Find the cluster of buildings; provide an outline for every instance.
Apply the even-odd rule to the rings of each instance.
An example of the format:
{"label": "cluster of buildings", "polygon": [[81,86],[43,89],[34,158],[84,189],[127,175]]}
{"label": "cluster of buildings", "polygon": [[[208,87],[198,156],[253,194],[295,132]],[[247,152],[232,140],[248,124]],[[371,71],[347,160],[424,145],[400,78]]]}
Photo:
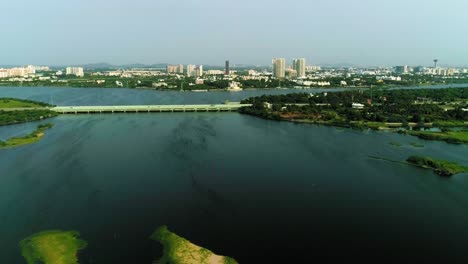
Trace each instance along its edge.
{"label": "cluster of buildings", "polygon": [[25,67],[18,67],[5,69],[3,68],[0,69],[0,78],[19,77],[31,77],[35,75],[36,71],[48,71],[50,67],[44,66],[39,66],[29,65]]}
{"label": "cluster of buildings", "polygon": [[77,77],[84,77],[84,69],[81,67],[67,67],[66,70],[66,75],[75,75]]}
{"label": "cluster of buildings", "polygon": [[187,65],[187,69],[186,76],[189,77],[199,77],[203,76],[203,65],[197,65],[199,66],[193,65]]}
{"label": "cluster of buildings", "polygon": [[293,59],[292,65],[290,65],[287,69],[286,66],[286,62],[285,58],[274,58],[272,61],[272,66],[273,70],[272,72],[272,76],[276,78],[284,78],[286,77],[286,73],[291,77],[304,78],[306,77],[306,71],[307,69],[306,62],[305,58]]}
{"label": "cluster of buildings", "polygon": [[394,68],[394,72],[398,74],[410,74],[429,75],[450,76],[461,73],[465,73],[465,69],[459,70],[461,69],[447,68],[437,67],[436,65],[433,67],[422,67],[424,66],[409,67],[408,65],[404,65],[402,66],[397,66]]}
{"label": "cluster of buildings", "polygon": [[166,67],[166,71],[168,74],[175,73],[179,73],[183,74],[184,72],[184,66],[181,64],[177,65],[167,65]]}

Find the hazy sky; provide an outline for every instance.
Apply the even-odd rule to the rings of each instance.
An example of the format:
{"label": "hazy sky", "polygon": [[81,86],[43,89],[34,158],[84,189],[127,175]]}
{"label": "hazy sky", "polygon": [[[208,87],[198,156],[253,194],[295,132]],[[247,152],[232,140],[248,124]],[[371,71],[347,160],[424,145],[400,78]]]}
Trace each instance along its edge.
{"label": "hazy sky", "polygon": [[222,65],[226,58],[233,63],[269,65],[272,57],[284,57],[289,61],[296,57],[305,57],[309,64],[326,64],[349,63],[360,65],[430,65],[433,58],[439,58],[441,64],[458,65],[468,65],[468,0],[229,0],[31,0],[11,1],[1,3],[0,28],[0,65],[11,64],[40,64],[57,65],[105,62],[115,64],[138,63],[184,63]]}

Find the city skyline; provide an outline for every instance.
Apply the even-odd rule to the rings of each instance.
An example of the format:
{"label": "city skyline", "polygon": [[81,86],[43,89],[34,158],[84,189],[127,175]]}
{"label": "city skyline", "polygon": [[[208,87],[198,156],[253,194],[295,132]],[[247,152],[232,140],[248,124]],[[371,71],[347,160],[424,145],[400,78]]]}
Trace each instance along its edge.
{"label": "city skyline", "polygon": [[143,0],[132,1],[86,0],[76,2],[52,0],[38,1],[5,2],[5,10],[10,10],[0,18],[0,22],[9,26],[0,30],[3,40],[0,44],[0,49],[9,52],[0,52],[0,65],[11,65],[44,64],[49,65],[75,65],[105,62],[113,65],[171,63],[215,65],[222,65],[222,58],[228,58],[233,62],[254,65],[266,65],[274,57],[296,58],[303,57],[312,65],[329,65],[352,64],[358,66],[421,65],[429,66],[434,58],[439,58],[442,65],[459,66],[468,66],[468,55],[463,44],[468,42],[468,36],[462,33],[468,19],[463,13],[468,7],[468,3],[462,0],[434,1],[417,0],[413,1],[393,0],[372,1],[368,0],[297,1],[294,5],[281,5],[279,0],[238,1],[234,4],[211,0],[190,0],[158,2]]}

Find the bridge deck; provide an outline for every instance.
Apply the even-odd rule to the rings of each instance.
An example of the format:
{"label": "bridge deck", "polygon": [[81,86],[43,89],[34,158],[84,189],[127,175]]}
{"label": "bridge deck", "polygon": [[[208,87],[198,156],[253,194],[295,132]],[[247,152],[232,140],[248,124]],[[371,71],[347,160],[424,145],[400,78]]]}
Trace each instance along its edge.
{"label": "bridge deck", "polygon": [[225,112],[236,111],[240,108],[246,106],[252,106],[249,104],[204,104],[200,105],[131,105],[109,106],[61,106],[50,108],[50,110],[63,114],[93,113],[110,113],[153,112],[219,112],[223,111]]}

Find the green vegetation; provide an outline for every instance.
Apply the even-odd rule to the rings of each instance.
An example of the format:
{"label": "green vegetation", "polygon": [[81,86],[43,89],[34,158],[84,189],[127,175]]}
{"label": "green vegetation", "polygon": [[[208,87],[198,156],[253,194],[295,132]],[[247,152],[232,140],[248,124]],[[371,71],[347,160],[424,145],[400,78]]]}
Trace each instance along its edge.
{"label": "green vegetation", "polygon": [[[281,95],[268,95],[246,99],[241,102],[253,105],[249,107],[240,108],[241,113],[247,114],[269,119],[318,124],[364,129],[395,130],[397,128],[420,127],[432,127],[436,124],[442,128],[468,124],[468,112],[464,110],[468,102],[468,88],[449,88],[447,89],[424,89],[402,90],[389,90],[375,89],[371,91],[350,91],[312,94],[300,93]],[[452,132],[448,131],[439,133],[414,130],[410,131],[402,130],[401,133],[406,133],[428,139],[444,140],[453,143],[466,143],[468,140],[466,131]],[[445,108],[446,105],[451,105],[451,109]],[[358,104],[353,107],[353,102]]]}
{"label": "green vegetation", "polygon": [[0,98],[0,109],[5,108],[37,108],[48,107],[53,106],[45,103],[34,101],[21,99],[11,98]]}
{"label": "green vegetation", "polygon": [[236,264],[237,262],[233,258],[217,255],[209,250],[196,245],[185,239],[169,231],[166,226],[160,226],[153,234],[151,238],[161,243],[164,247],[164,256],[156,263],[163,264],[205,264]]}
{"label": "green vegetation", "polygon": [[[46,108],[54,106],[45,103],[28,100],[19,99],[11,98],[0,98],[0,125],[7,125],[11,124],[27,122],[41,120],[47,118],[53,117],[59,115],[56,113]],[[23,110],[15,110],[18,108],[23,108]]]}
{"label": "green vegetation", "polygon": [[79,233],[75,231],[65,231],[53,230],[39,233],[29,237],[21,241],[20,245],[23,257],[25,258],[28,264],[35,264],[39,263],[48,264],[78,264],[77,253],[79,250],[83,249],[88,245],[85,241],[78,239]]}
{"label": "green vegetation", "polygon": [[36,130],[29,134],[23,137],[15,137],[11,138],[6,141],[1,141],[0,139],[0,149],[5,148],[9,148],[23,145],[30,144],[37,142],[43,137],[46,130],[54,126],[52,125],[54,124],[42,124],[38,126]]}
{"label": "green vegetation", "polygon": [[411,135],[416,136],[422,139],[429,140],[433,140],[446,141],[447,143],[458,144],[468,144],[468,131],[466,130],[463,130],[459,131],[438,132],[424,131],[404,131],[400,133],[405,133]]}
{"label": "green vegetation", "polygon": [[56,112],[51,111],[47,109],[41,110],[28,110],[8,111],[4,111],[0,109],[0,126],[2,125],[6,125],[20,123],[35,121],[44,119],[54,117],[58,115]]}
{"label": "green vegetation", "polygon": [[443,160],[436,160],[428,157],[414,156],[410,156],[406,161],[410,163],[419,167],[431,169],[437,174],[444,177],[448,177],[460,173],[464,173],[468,172],[468,167],[462,166],[456,163]]}
{"label": "green vegetation", "polygon": [[393,146],[400,147],[402,146],[402,144],[397,142],[390,142],[389,144]]}

